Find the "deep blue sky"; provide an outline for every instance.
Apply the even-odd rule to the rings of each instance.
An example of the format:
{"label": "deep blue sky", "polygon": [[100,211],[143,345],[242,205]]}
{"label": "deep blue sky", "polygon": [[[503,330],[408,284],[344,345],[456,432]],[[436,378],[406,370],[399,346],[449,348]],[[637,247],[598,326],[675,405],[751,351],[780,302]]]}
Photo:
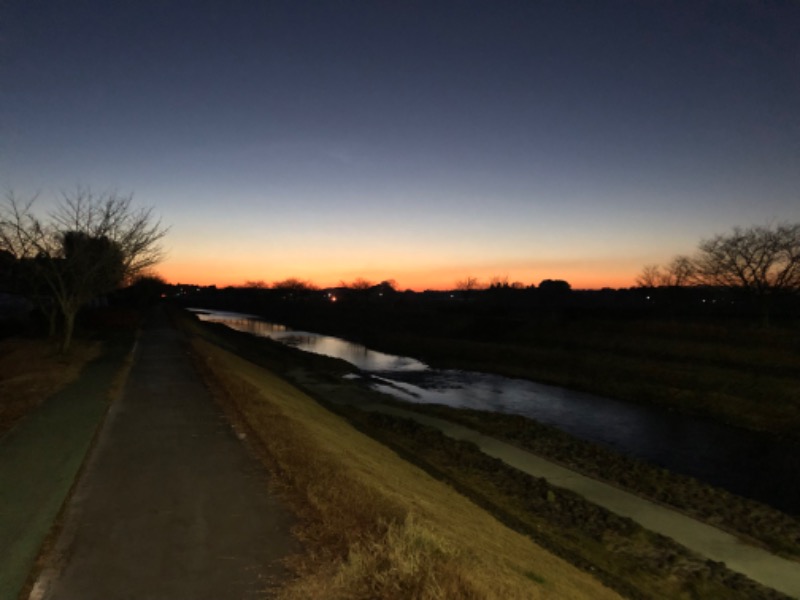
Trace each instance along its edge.
{"label": "deep blue sky", "polygon": [[69,1],[5,1],[0,6],[0,184],[23,194],[42,192],[41,203],[79,184],[133,194],[139,203],[154,207],[172,227],[163,272],[169,279],[223,285],[298,276],[326,285],[361,276],[375,280],[396,278],[401,287],[448,287],[463,276],[503,276],[529,283],[559,276],[579,287],[631,285],[643,265],[692,251],[699,240],[735,226],[800,220],[800,2],[689,1],[351,2]]}

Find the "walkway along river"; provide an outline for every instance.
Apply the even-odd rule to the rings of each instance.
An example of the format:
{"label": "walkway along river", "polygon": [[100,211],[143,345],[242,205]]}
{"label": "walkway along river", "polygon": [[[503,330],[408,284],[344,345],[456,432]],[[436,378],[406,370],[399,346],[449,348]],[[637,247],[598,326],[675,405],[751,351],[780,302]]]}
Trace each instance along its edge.
{"label": "walkway along river", "polygon": [[661,408],[635,404],[524,380],[467,371],[433,369],[412,358],[387,355],[339,338],[295,330],[246,315],[201,309],[198,316],[204,320],[222,323],[238,330],[269,338],[303,350],[343,359],[371,376],[367,379],[374,388],[407,402],[436,403],[457,407],[519,414],[556,427],[576,437],[603,444],[619,452],[701,480],[740,495],[760,501],[790,514],[800,515],[800,443],[668,411]]}

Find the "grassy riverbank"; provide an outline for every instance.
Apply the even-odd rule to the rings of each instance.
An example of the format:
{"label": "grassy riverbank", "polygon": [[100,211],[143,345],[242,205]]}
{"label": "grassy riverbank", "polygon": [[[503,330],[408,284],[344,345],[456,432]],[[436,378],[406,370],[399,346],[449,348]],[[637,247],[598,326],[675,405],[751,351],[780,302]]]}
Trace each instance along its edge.
{"label": "grassy riverbank", "polygon": [[[690,598],[695,597],[758,598],[780,597],[733,574],[722,566],[700,559],[665,538],[647,533],[627,520],[618,518],[574,496],[506,468],[467,445],[454,442],[419,427],[353,410],[346,415],[358,428],[398,451],[407,459],[458,489],[515,529],[599,577],[628,597]],[[230,331],[221,326],[201,325],[195,322],[192,327],[210,339],[288,377],[323,401],[349,399],[375,401],[377,394],[340,378],[350,369],[342,362],[295,351],[265,340]],[[721,500],[723,504],[730,502],[734,513],[749,509],[747,503],[739,506],[737,497],[709,488],[702,493],[688,498],[713,522]],[[670,488],[674,483],[668,472],[653,473],[637,466],[634,479],[644,488],[655,485]],[[568,454],[574,453],[578,463],[593,450],[564,435],[565,439],[548,444]],[[517,430],[534,432],[530,437],[547,439],[532,422],[520,418],[515,425]],[[781,528],[788,518],[775,510],[777,522],[768,522],[767,533]],[[463,413],[462,418],[492,423],[492,415]],[[599,469],[612,465],[629,467],[622,457],[613,457]],[[216,370],[224,378],[236,378],[225,368]],[[231,382],[221,386],[229,391],[237,388]],[[446,417],[455,420],[461,411],[455,411]],[[508,426],[497,420],[498,431]],[[231,395],[244,397],[251,393],[239,392]],[[262,401],[250,401],[253,406],[261,406]],[[756,520],[756,529],[766,521]],[[344,494],[339,501],[351,502]],[[265,428],[267,437],[275,433]]]}
{"label": "grassy riverbank", "polygon": [[289,562],[297,578],[280,592],[282,598],[527,598],[613,598],[618,596],[589,575],[534,544],[530,539],[506,527],[457,492],[424,473],[278,377],[197,337],[192,344],[199,365],[215,392],[243,432],[247,433],[274,475],[281,490],[295,508],[303,523],[297,531],[306,551]]}
{"label": "grassy riverbank", "polygon": [[689,477],[675,473],[617,453],[602,445],[576,439],[557,429],[516,415],[459,409],[436,405],[414,405],[413,409],[459,423],[486,434],[513,444],[564,465],[576,471],[607,482],[663,505],[672,507],[699,520],[718,527],[794,560],[800,561],[800,519],[755,501],[744,498]]}
{"label": "grassy riverbank", "polygon": [[579,495],[549,484],[546,480],[527,475],[481,452],[472,443],[455,441],[434,430],[412,421],[353,409],[348,415],[378,439],[396,449],[408,459],[422,466],[486,508],[501,520],[558,554],[594,573],[627,598],[670,599],[719,598],[748,600],[785,598],[784,596],[727,569],[723,564],[704,559],[668,538],[648,531],[629,519],[618,516],[586,500]]}

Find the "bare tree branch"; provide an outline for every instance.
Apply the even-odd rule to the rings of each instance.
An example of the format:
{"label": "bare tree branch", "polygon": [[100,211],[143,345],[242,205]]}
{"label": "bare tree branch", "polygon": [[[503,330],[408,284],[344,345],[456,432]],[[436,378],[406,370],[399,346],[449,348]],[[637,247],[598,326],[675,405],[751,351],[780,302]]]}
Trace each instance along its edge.
{"label": "bare tree branch", "polygon": [[122,196],[114,192],[95,194],[88,188],[79,187],[73,192],[65,192],[55,209],[45,221],[33,212],[35,197],[25,201],[18,199],[13,192],[7,192],[0,210],[0,250],[6,250],[26,266],[25,271],[30,277],[31,293],[36,294],[42,288],[48,289],[51,297],[60,310],[64,323],[62,347],[65,351],[69,348],[75,316],[82,305],[96,296],[108,292],[124,281],[130,282],[138,275],[161,260],[163,255],[160,243],[168,231],[153,216],[152,209],[133,209],[131,196]]}

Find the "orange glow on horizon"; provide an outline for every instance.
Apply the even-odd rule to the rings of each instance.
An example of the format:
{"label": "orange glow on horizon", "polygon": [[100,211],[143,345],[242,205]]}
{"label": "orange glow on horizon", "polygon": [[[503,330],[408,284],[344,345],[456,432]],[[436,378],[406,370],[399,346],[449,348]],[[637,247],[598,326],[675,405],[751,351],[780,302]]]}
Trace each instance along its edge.
{"label": "orange glow on horizon", "polygon": [[366,269],[359,273],[356,269],[342,270],[342,276],[302,269],[270,275],[243,267],[234,269],[222,268],[218,265],[206,265],[194,263],[166,263],[157,272],[171,284],[191,284],[203,286],[215,285],[220,288],[242,286],[247,282],[263,281],[267,285],[290,278],[295,278],[307,281],[322,289],[341,286],[343,282],[348,283],[360,278],[376,283],[388,280],[394,280],[399,291],[451,290],[457,288],[457,282],[468,277],[477,278],[481,287],[487,287],[494,277],[498,277],[511,283],[518,282],[526,286],[533,284],[537,286],[543,279],[561,279],[567,281],[573,289],[629,288],[635,285],[636,271],[624,267],[607,266],[604,270],[597,269],[587,270],[576,267],[566,268],[555,266],[535,269],[533,277],[530,269],[523,272],[456,268],[428,270],[416,269],[406,269],[394,276],[389,269],[385,272]]}

